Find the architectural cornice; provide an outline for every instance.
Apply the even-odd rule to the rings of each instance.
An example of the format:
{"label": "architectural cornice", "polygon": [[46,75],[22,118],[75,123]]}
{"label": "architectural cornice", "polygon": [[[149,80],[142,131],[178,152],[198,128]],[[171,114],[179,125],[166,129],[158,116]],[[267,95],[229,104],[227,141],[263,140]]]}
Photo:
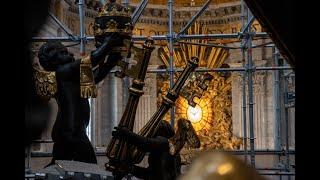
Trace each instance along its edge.
{"label": "architectural cornice", "polygon": [[[216,24],[226,24],[231,22],[235,22],[240,20],[241,11],[240,2],[232,2],[230,3],[224,3],[216,5],[210,5],[207,9],[199,18],[199,23],[209,25]],[[143,15],[139,20],[138,23],[152,24],[157,25],[168,25],[168,13],[167,6],[163,5],[155,5],[151,4],[144,10]],[[201,7],[175,7],[173,14],[174,25],[185,25],[200,8]],[[85,16],[89,18],[94,18],[97,16],[97,12],[93,9],[85,8]],[[75,4],[70,4],[69,11],[73,13],[78,14],[78,6]],[[137,4],[131,4],[132,12],[136,8]]]}

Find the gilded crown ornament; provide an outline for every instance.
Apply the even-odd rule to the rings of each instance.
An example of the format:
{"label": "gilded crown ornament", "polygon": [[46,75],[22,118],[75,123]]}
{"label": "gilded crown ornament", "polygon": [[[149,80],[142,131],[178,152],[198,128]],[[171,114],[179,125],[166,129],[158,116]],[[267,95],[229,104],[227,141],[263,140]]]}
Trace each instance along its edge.
{"label": "gilded crown ornament", "polygon": [[109,2],[104,5],[100,10],[97,17],[95,19],[95,23],[93,27],[95,37],[96,36],[102,36],[107,35],[110,33],[117,32],[131,37],[132,35],[133,26],[131,20],[131,15],[130,8],[122,6],[122,5],[115,2],[115,0],[109,0]]}
{"label": "gilded crown ornament", "polygon": [[104,16],[120,16],[131,17],[130,13],[130,9],[122,6],[122,5],[116,3],[116,0],[109,0],[109,3],[107,3],[103,6],[98,15],[99,17]]}

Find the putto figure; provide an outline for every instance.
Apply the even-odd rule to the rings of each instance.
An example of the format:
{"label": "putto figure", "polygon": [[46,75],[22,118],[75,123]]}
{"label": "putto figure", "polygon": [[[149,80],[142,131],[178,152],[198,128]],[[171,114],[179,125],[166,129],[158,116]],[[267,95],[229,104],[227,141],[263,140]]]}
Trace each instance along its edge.
{"label": "putto figure", "polygon": [[[37,93],[41,96],[47,98],[55,98],[58,105],[58,114],[52,132],[52,138],[54,142],[53,152],[52,150],[53,157],[50,165],[55,163],[55,160],[71,160],[89,163],[97,163],[97,161],[94,150],[86,134],[86,128],[89,124],[90,110],[87,97],[97,97],[97,92],[95,84],[103,80],[113,67],[119,64],[123,57],[130,57],[132,29],[130,13],[129,9],[121,7],[115,1],[111,1],[101,8],[95,20],[93,29],[94,33],[96,50],[92,52],[87,56],[81,59],[75,60],[72,54],[68,52],[67,48],[59,42],[48,42],[41,47],[38,54],[39,62],[43,69],[39,68],[35,68],[35,74]],[[104,60],[108,54],[107,61]]]}
{"label": "putto figure", "polygon": [[200,148],[200,141],[197,136],[195,131],[190,121],[185,119],[179,119],[177,123],[177,131],[175,132],[168,122],[163,120],[161,121],[157,130],[154,137],[150,138],[144,137],[134,133],[125,128],[117,127],[115,132],[114,130],[112,134],[115,138],[121,138],[131,144],[138,147],[142,151],[150,153],[148,159],[149,167],[145,168],[134,165],[130,167],[128,171],[133,175],[139,178],[149,180],[175,180],[181,173],[181,160],[179,155],[180,151],[186,143],[193,148]]}
{"label": "putto figure", "polygon": [[52,130],[52,137],[54,144],[52,153],[53,157],[50,165],[55,163],[55,160],[72,160],[90,163],[97,163],[97,161],[94,150],[86,134],[86,128],[89,123],[90,112],[89,103],[87,98],[92,97],[96,97],[96,91],[95,84],[104,78],[107,73],[112,67],[106,65],[100,66],[93,73],[92,68],[97,66],[103,62],[109,53],[107,63],[117,61],[122,58],[120,53],[111,53],[112,47],[117,46],[123,42],[116,32],[110,36],[105,38],[102,44],[94,51],[87,56],[81,59],[75,60],[72,53],[68,52],[67,48],[59,42],[49,42],[42,45],[38,53],[39,62],[43,69],[35,68],[35,74],[37,93],[41,96],[47,98],[55,98],[58,105],[58,114]]}

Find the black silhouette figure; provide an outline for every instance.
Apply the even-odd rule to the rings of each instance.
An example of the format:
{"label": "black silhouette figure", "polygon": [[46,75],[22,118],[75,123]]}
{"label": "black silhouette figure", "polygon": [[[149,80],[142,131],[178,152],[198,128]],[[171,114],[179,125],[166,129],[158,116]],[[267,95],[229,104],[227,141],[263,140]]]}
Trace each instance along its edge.
{"label": "black silhouette figure", "polygon": [[139,178],[147,180],[175,180],[181,173],[181,159],[179,153],[183,147],[186,142],[192,147],[196,148],[200,147],[200,142],[192,126],[190,121],[183,119],[179,119],[177,123],[178,127],[176,134],[174,130],[167,121],[162,120],[153,138],[147,138],[134,133],[123,127],[117,127],[115,132],[113,131],[112,135],[117,138],[122,138],[126,140],[131,144],[137,146],[141,150],[145,152],[149,152],[148,162],[149,166],[146,168],[135,165],[131,165],[128,169],[129,173]]}
{"label": "black silhouette figure", "polygon": [[[81,59],[75,60],[73,54],[69,53],[66,47],[59,42],[48,42],[41,47],[38,54],[40,65],[47,71],[54,71],[56,75],[57,90],[54,96],[58,105],[58,113],[52,132],[52,137],[54,144],[52,153],[53,157],[50,165],[55,163],[55,160],[71,160],[89,163],[97,163],[97,161],[94,150],[86,134],[86,128],[89,124],[90,110],[88,99],[80,96],[80,69]],[[94,72],[94,77],[95,83],[101,81],[116,64],[117,61],[121,59],[120,53],[111,52],[113,46],[121,45],[122,41],[118,34],[115,33],[110,36],[106,37],[103,43],[95,51],[91,52],[90,56],[92,67],[97,67]],[[105,57],[108,55],[107,62],[104,63]]]}

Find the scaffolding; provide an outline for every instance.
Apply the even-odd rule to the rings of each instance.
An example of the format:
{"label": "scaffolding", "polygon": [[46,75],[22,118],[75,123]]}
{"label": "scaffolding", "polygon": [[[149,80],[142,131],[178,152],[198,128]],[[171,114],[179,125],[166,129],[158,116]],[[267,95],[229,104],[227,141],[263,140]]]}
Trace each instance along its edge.
{"label": "scaffolding", "polygon": [[[274,80],[275,84],[274,91],[274,98],[276,105],[275,119],[277,140],[280,137],[278,127],[280,119],[279,106],[280,101],[279,80],[279,75],[281,71],[292,70],[293,68],[287,65],[283,66],[278,66],[279,56],[279,52],[275,46],[271,43],[267,43],[254,46],[252,42],[254,37],[269,37],[267,33],[263,32],[252,32],[251,26],[255,18],[245,4],[244,0],[241,0],[241,21],[242,27],[240,32],[229,34],[200,34],[186,35],[185,32],[208,7],[211,0],[207,0],[201,8],[177,34],[173,30],[173,0],[167,0],[169,15],[169,33],[166,35],[150,36],[155,40],[167,40],[169,47],[169,69],[148,69],[147,73],[168,73],[170,76],[170,88],[174,83],[174,73],[182,71],[182,68],[174,68],[173,49],[173,43],[183,39],[221,39],[238,38],[241,42],[239,47],[219,47],[234,49],[240,49],[242,56],[242,67],[238,68],[197,68],[195,72],[226,72],[224,71],[240,72],[242,76],[242,94],[243,98],[242,107],[243,136],[244,150],[238,151],[230,151],[230,153],[237,155],[244,155],[244,159],[247,163],[249,154],[251,166],[256,167],[255,156],[264,154],[271,155],[286,156],[286,164],[284,168],[257,168],[257,170],[271,170],[274,172],[259,172],[263,175],[277,175],[281,177],[286,175],[288,179],[296,174],[290,170],[290,156],[296,152],[289,149],[289,140],[288,126],[289,122],[288,113],[288,109],[293,106],[288,106],[291,97],[289,93],[286,81],[290,74],[285,75],[285,132],[285,149],[280,151],[280,144],[276,145],[276,150],[255,150],[254,118],[253,80],[253,74],[257,71],[274,71]],[[80,35],[76,36],[69,32],[65,26],[56,18],[51,13],[50,15],[57,23],[68,35],[68,37],[34,37],[31,39],[35,42],[57,41],[68,42],[80,42],[80,55],[85,56],[85,44],[90,41],[94,41],[94,37],[86,36],[84,29],[85,24],[84,7],[84,0],[79,0],[78,4],[80,25]],[[252,48],[263,47],[273,47],[273,54],[274,66],[270,67],[255,67],[253,63],[252,52]],[[135,24],[138,20],[148,3],[148,0],[142,0],[132,16]],[[28,150],[28,168],[30,168],[30,157],[42,157],[51,156],[51,153],[33,153]],[[133,36],[132,41],[142,41],[146,39],[146,36]],[[172,126],[174,123],[174,117],[175,109],[171,108],[170,119]],[[50,141],[37,141],[34,143],[53,143]],[[121,2],[127,7],[129,4],[128,0]],[[249,137],[246,129],[249,124]],[[98,156],[104,156],[104,153],[97,153]],[[249,151],[247,148],[248,139],[249,139]],[[112,70],[111,73],[117,72],[117,70]],[[247,102],[247,93],[248,95],[248,105]],[[205,45],[210,47],[210,44]],[[248,116],[246,111],[249,111]]]}

